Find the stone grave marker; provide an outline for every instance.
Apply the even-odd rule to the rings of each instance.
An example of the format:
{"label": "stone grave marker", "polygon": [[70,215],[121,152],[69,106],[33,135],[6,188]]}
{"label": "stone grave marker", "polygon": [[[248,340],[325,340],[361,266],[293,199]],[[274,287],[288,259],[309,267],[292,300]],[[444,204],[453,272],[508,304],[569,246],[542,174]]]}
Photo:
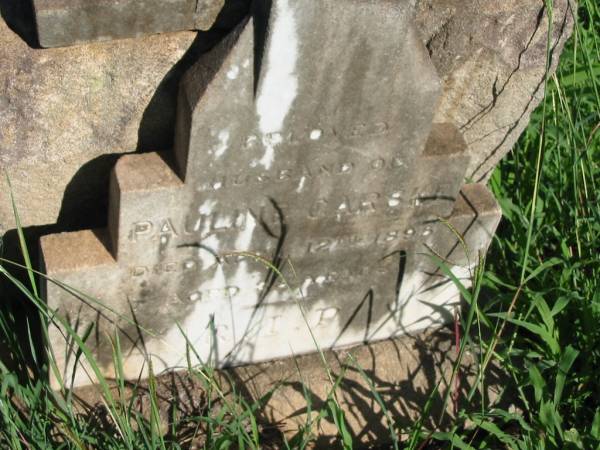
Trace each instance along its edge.
{"label": "stone grave marker", "polygon": [[72,45],[90,41],[128,38],[147,34],[187,30],[206,30],[211,27],[224,5],[225,0],[33,0],[39,41],[42,47],[56,47]]}
{"label": "stone grave marker", "polygon": [[[439,255],[462,278],[476,265],[478,253],[486,250],[501,213],[484,185],[462,185],[467,165],[464,142],[454,126],[432,123],[441,83],[414,28],[411,1],[348,2],[276,0],[256,3],[253,15],[190,69],[179,93],[175,151],[123,156],[113,171],[109,196],[110,209],[107,229],[52,235],[42,239],[42,252],[49,281],[44,291],[49,305],[87,340],[106,376],[114,376],[112,349],[114,332],[119,333],[126,376],[135,379],[148,373],[147,358],[152,358],[155,371],[186,366],[186,345],[193,345],[201,361],[223,367],[302,353],[382,339],[447,321],[459,301],[458,290],[440,274],[430,255]],[[74,346],[60,325],[51,325],[50,340],[64,377],[77,386],[95,381],[84,360],[76,370]]]}

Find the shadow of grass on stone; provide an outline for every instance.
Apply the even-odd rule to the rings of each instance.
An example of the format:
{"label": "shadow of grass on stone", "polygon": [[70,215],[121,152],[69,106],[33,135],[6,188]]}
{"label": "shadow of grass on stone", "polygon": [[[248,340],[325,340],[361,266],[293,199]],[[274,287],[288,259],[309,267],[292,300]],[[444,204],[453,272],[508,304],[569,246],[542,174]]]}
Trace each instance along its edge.
{"label": "shadow of grass on stone", "polygon": [[[185,443],[191,438],[197,444],[205,443],[211,432],[202,424],[215,415],[239,421],[246,427],[252,426],[247,415],[250,411],[260,431],[260,441],[264,448],[283,448],[286,439],[290,442],[310,441],[317,448],[342,448],[333,418],[326,413],[318,421],[314,418],[328,409],[328,402],[332,397],[332,389],[319,356],[314,354],[285,360],[220,371],[200,368],[166,373],[156,378],[156,390],[163,430]],[[450,429],[454,419],[451,414],[439,421],[440,413],[445,407],[445,394],[449,388],[448,381],[456,358],[453,330],[444,328],[439,330],[367,345],[348,350],[323,352],[335,380],[339,380],[337,397],[344,411],[353,440],[358,445],[390,445],[390,431],[385,420],[385,414],[377,404],[371,387],[347,354],[352,354],[384,402],[399,435],[406,437],[429,401],[433,405],[422,425],[425,429],[438,430]],[[83,418],[110,422],[105,409],[102,417],[102,400],[96,387],[76,389],[76,398]],[[472,357],[461,364],[460,408],[481,409],[480,397],[468,402],[466,398],[478,371]],[[140,383],[127,383],[127,399],[144,417],[149,417],[151,397],[148,380]],[[485,379],[492,395],[509,381],[499,367],[490,367]],[[511,398],[500,397],[497,407],[508,407]],[[219,387],[225,398],[211,390],[211,383]],[[306,427],[312,417],[313,427]]]}

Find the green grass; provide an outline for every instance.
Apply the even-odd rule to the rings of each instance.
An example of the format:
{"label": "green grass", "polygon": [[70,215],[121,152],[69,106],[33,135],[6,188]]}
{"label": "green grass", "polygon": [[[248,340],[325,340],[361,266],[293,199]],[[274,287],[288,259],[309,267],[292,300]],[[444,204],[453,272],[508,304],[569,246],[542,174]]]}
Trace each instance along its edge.
{"label": "green grass", "polygon": [[[467,304],[462,316],[461,356],[470,349],[479,359],[479,374],[448,428],[431,430],[423,426],[431,412],[432,401],[423,404],[423,416],[408,429],[400,429],[372,380],[358,367],[390,427],[390,448],[420,448],[600,449],[600,185],[600,9],[594,0],[582,0],[574,35],[565,50],[556,76],[548,77],[546,96],[512,154],[505,158],[494,173],[490,184],[502,207],[504,218],[484,266],[476,273],[473,288],[463,293]],[[41,354],[30,354],[39,324],[29,324],[25,333],[16,333],[22,326],[9,308],[0,309],[0,341],[14,352],[11,368],[0,364],[0,449],[187,449],[192,441],[204,448],[264,448],[272,439],[257,420],[259,410],[270,395],[250,403],[239,393],[224,394],[224,385],[232,385],[208,368],[192,364],[195,349],[188,347],[188,374],[206,394],[204,403],[184,416],[161,417],[156,380],[153,375],[144,387],[148,401],[143,412],[136,406],[142,392],[127,386],[119,376],[114,387],[102,384],[105,421],[90,421],[79,413],[69,392],[53,392],[43,377],[18,377],[32,368],[38,375],[53,369]],[[347,449],[355,445],[346,427],[346,418],[335,397],[343,373],[331,378],[331,393],[321,409],[316,409],[305,386],[306,408],[314,413],[283,448],[305,448],[312,439],[311,430],[323,419],[336,424],[340,441]],[[12,276],[14,267],[5,260],[0,266],[0,273],[12,280],[39,315],[40,324],[56,319],[46,310],[40,298],[24,237],[20,235],[27,282],[23,284]],[[488,372],[491,366],[501,367],[509,377],[503,393],[516,407],[509,410],[500,409],[485,396]],[[113,343],[115,368],[121,368],[120,341]],[[83,357],[88,350],[80,341]],[[434,388],[430,400],[440,395]]]}
{"label": "green grass", "polygon": [[482,293],[486,302],[480,314],[489,320],[495,338],[477,343],[511,375],[523,413],[515,414],[497,410],[463,411],[453,434],[444,438],[469,443],[476,448],[597,448],[600,444],[600,313],[600,189],[598,185],[600,170],[600,79],[600,18],[598,4],[583,0],[574,36],[564,51],[557,75],[548,78],[546,99],[532,117],[531,123],[513,153],[503,160],[493,175],[491,186],[503,209],[504,218],[490,253],[482,284]]}

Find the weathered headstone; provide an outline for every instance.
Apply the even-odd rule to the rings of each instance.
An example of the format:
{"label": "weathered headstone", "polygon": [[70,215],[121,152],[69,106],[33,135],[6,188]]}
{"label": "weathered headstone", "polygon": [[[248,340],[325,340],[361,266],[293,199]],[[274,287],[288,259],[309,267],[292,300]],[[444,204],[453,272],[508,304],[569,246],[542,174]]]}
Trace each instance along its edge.
{"label": "weathered headstone", "polygon": [[[126,377],[136,378],[147,371],[144,361],[150,355],[156,370],[185,366],[186,344],[193,344],[202,361],[221,366],[271,359],[316,350],[316,345],[326,348],[385,338],[445,321],[459,300],[457,291],[441,274],[428,253],[440,256],[462,277],[476,265],[478,252],[485,250],[498,222],[499,209],[483,185],[462,186],[468,162],[464,141],[452,125],[432,124],[441,85],[424,47],[416,35],[410,2],[368,2],[345,4],[323,0],[309,2],[275,0],[269,9],[259,1],[253,15],[196,64],[186,76],[179,97],[175,152],[122,156],[112,174],[108,229],[46,236],[41,243],[47,274],[61,283],[47,283],[47,303],[83,335],[93,325],[88,341],[107,376],[114,374],[111,335],[119,331]],[[70,381],[76,354],[61,327],[51,326],[50,339],[61,369]],[[76,370],[74,385],[93,382],[90,371]],[[65,284],[99,300],[105,307],[76,292],[63,289]]]}
{"label": "weathered headstone", "polygon": [[224,4],[225,0],[51,0],[33,0],[37,26],[39,43],[44,47],[56,47],[72,45],[90,41],[126,38],[155,33],[186,30],[206,30],[211,27]]}

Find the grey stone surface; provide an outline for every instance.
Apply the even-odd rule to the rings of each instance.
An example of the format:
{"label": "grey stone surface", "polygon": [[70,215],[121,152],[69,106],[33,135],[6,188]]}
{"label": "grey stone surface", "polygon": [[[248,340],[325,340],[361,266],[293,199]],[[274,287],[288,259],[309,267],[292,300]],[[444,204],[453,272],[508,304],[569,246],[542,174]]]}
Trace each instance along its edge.
{"label": "grey stone surface", "polygon": [[190,30],[208,30],[213,24],[217,16],[223,7],[225,0],[54,0],[33,0],[39,42],[42,47],[58,47],[78,44],[94,41],[118,39],[134,37],[157,33]]}
{"label": "grey stone surface", "polygon": [[[124,156],[117,162],[111,182],[108,229],[47,236],[41,241],[47,275],[101,301],[106,308],[49,282],[46,291],[48,304],[82,333],[93,323],[95,329],[88,341],[107,376],[114,374],[109,335],[120,332],[126,377],[145,375],[144,359],[152,356],[156,371],[184,365],[187,341],[196,347],[201,361],[226,366],[316,351],[314,338],[323,349],[390,337],[446,321],[459,300],[456,289],[443,278],[426,253],[432,251],[453,266],[457,275],[467,278],[479,252],[486,250],[499,219],[499,210],[483,185],[461,187],[468,161],[462,137],[451,124],[432,124],[441,84],[414,27],[411,3],[385,1],[344,5],[323,0],[306,3],[275,0],[270,9],[257,7],[252,18],[239,26],[189,70],[180,91],[174,152]],[[73,351],[58,328],[51,326],[50,337],[60,366],[68,375],[73,369]],[[79,369],[74,378],[75,385],[90,383],[89,371]],[[463,236],[468,253],[463,255],[459,235]]]}
{"label": "grey stone surface", "polygon": [[[191,57],[210,45],[212,34],[198,33],[184,32],[58,49],[31,49],[7,24],[19,31],[9,2],[1,2],[0,8],[6,21],[0,21],[0,167],[10,175],[24,226],[58,224],[68,228],[73,220],[97,227],[102,221],[89,219],[105,213],[99,207],[104,201],[109,170],[119,154],[145,150],[166,150],[171,148],[175,113],[175,94],[179,77]],[[539,101],[545,72],[547,25],[543,3],[537,0],[494,2],[479,0],[420,0],[415,23],[442,80],[442,93],[435,121],[455,124],[465,137],[471,162],[466,174],[474,181],[486,181],[491,169],[511,148],[528,121],[530,113]],[[553,68],[571,28],[570,12],[567,0],[555,0],[552,37]],[[14,227],[13,214],[6,194],[0,197],[0,225],[7,230]]]}

